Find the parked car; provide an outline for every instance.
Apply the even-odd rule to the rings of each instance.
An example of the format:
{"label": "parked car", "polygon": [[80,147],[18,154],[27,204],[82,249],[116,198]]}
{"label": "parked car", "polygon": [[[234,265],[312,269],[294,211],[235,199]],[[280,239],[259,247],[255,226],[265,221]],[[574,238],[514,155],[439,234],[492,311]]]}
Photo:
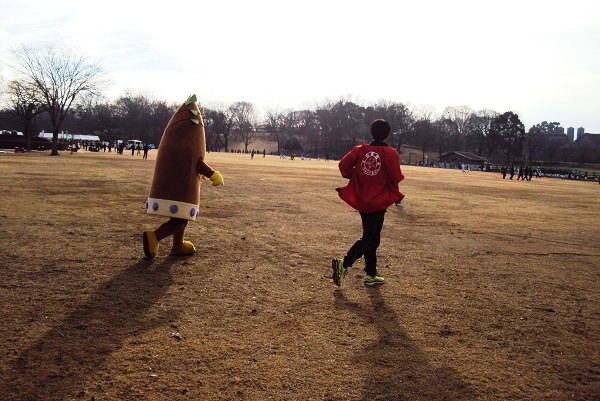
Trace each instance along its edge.
{"label": "parked car", "polygon": [[141,149],[142,145],[142,141],[138,140],[128,140],[126,145],[126,149],[129,150],[130,150],[133,148],[137,148],[138,144],[139,145]]}

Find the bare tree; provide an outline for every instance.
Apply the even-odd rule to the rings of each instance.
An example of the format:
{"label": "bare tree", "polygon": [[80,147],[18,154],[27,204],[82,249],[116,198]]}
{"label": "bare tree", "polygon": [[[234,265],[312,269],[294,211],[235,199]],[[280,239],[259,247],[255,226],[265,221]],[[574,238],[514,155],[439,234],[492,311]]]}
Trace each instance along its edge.
{"label": "bare tree", "polygon": [[236,133],[241,139],[244,144],[244,152],[248,153],[248,147],[253,140],[256,134],[257,121],[258,121],[255,107],[252,103],[246,102],[237,102],[231,106],[231,109],[233,116]]}
{"label": "bare tree", "polygon": [[[130,139],[136,139],[148,143],[153,137],[152,133],[153,119],[149,117],[152,113],[152,101],[148,94],[131,91],[125,91],[115,102],[115,109],[119,122],[121,138],[125,140]],[[166,126],[166,122],[162,125],[162,130]]]}
{"label": "bare tree", "polygon": [[469,115],[465,123],[465,134],[467,134],[467,145],[468,143],[467,149],[473,151],[481,155],[485,153],[488,157],[490,157],[494,148],[489,136],[492,121],[499,115],[497,112],[489,109],[483,109]]}
{"label": "bare tree", "polygon": [[[408,114],[410,131],[408,131],[412,136],[412,138],[407,135],[406,138],[411,139],[411,143],[420,147],[423,152],[423,162],[425,157],[425,151],[429,148],[435,147],[437,145],[440,156],[446,148],[445,136],[447,132],[447,127],[440,123],[441,119],[437,119],[437,114],[434,106],[426,104],[422,104],[418,106],[413,106]],[[409,153],[409,163],[411,154]]]}
{"label": "bare tree", "polygon": [[432,121],[437,119],[437,115],[435,107],[432,105],[426,104],[422,104],[417,106],[412,106],[411,114],[415,120],[425,120]]}
{"label": "bare tree", "polygon": [[117,139],[116,134],[118,126],[118,114],[117,107],[113,104],[109,102],[103,102],[96,105],[95,113],[97,126],[96,127],[96,131],[103,135],[111,143]]}
{"label": "bare tree", "polygon": [[391,124],[392,130],[390,137],[388,139],[389,144],[400,152],[402,145],[406,144],[414,135],[413,118],[413,112],[409,110],[407,106],[401,103],[393,102],[381,101],[373,107],[366,108],[366,123],[370,124],[375,118],[382,118],[386,120]]}
{"label": "bare tree", "polygon": [[53,134],[51,155],[58,155],[58,135],[64,120],[78,96],[84,93],[99,93],[111,83],[106,78],[99,63],[90,61],[86,56],[74,50],[67,48],[56,48],[49,43],[40,47],[28,47],[24,45],[10,51],[15,62],[10,65],[17,75],[17,80],[27,87],[31,87],[35,92],[35,97],[49,115],[52,123]]}
{"label": "bare tree", "polygon": [[596,142],[589,133],[584,133],[583,135],[579,135],[574,143],[575,147],[577,151],[579,162],[583,164],[588,163],[596,163],[600,162],[600,155],[599,148],[596,144]]}
{"label": "bare tree", "polygon": [[474,111],[470,107],[462,105],[463,106],[449,106],[445,108],[443,113],[443,117],[452,121],[453,123],[454,130],[453,134],[454,138],[453,144],[454,150],[465,150],[466,141],[465,143],[466,127],[467,121],[469,117]]}
{"label": "bare tree", "polygon": [[281,124],[282,134],[282,141],[284,141],[286,150],[290,150],[289,145],[292,144],[297,147],[294,150],[300,149],[304,151],[314,152],[318,155],[319,151],[320,133],[315,113],[309,110],[287,110],[283,116]]}
{"label": "bare tree", "polygon": [[98,105],[101,100],[99,96],[87,93],[82,95],[73,107],[72,111],[67,119],[73,122],[71,129],[82,133],[94,133],[96,124],[94,115]]}
{"label": "bare tree", "polygon": [[527,159],[530,162],[534,161],[540,152],[543,147],[544,143],[544,132],[539,123],[536,125],[531,127],[525,136],[525,141],[524,143],[525,147],[525,151]]}
{"label": "bare tree", "polygon": [[335,158],[339,153],[343,153],[347,152],[349,147],[365,140],[365,117],[365,109],[348,99],[342,98],[334,103],[329,100],[322,104],[317,106],[313,113],[311,113],[311,130],[314,130],[315,134],[320,136],[319,140],[322,145],[327,156],[332,154]]}
{"label": "bare tree", "polygon": [[333,106],[330,101],[317,107],[315,111],[317,128],[321,134],[324,144],[326,156],[327,157],[337,151],[337,141],[335,121],[332,110]]}
{"label": "bare tree", "polygon": [[42,105],[37,102],[33,88],[25,85],[19,81],[13,80],[7,84],[7,92],[8,102],[12,109],[21,120],[22,121],[27,144],[27,150],[31,151],[31,131],[33,119],[36,115],[40,114],[43,110]]}
{"label": "bare tree", "polygon": [[417,120],[419,121],[414,122],[414,126],[415,136],[418,145],[421,149],[422,153],[422,161],[425,165],[426,152],[433,146],[433,142],[435,137],[435,133],[434,124],[429,119]]}
{"label": "bare tree", "polygon": [[[297,134],[298,138],[306,145],[303,145],[304,151],[309,151],[312,155],[313,153],[318,157],[319,157],[321,142],[321,137],[317,122],[316,115],[313,111],[304,109],[298,112],[299,128]],[[305,146],[308,145],[308,150]]]}
{"label": "bare tree", "polygon": [[302,113],[298,111],[294,110],[288,110],[283,117],[282,126],[284,133],[284,141],[285,139],[289,140],[290,137],[295,137],[298,143],[302,142],[299,136],[301,129],[303,125]]}
{"label": "bare tree", "polygon": [[544,151],[545,155],[544,160],[550,161],[554,161],[559,155],[559,150],[565,145],[569,143],[568,139],[565,139],[566,135],[562,135],[554,135],[544,140]]}
{"label": "bare tree", "polygon": [[434,121],[433,127],[434,129],[434,142],[436,146],[439,158],[440,158],[449,147],[448,144],[453,131],[454,123],[448,119],[440,117]]}
{"label": "bare tree", "polygon": [[150,136],[146,140],[156,146],[158,146],[164,131],[170,119],[177,109],[179,105],[175,104],[169,104],[163,100],[155,100],[150,104],[151,112],[151,117],[152,123],[150,129]]}
{"label": "bare tree", "polygon": [[[334,114],[336,131],[340,140],[349,140],[352,147],[356,145],[364,140],[365,132],[368,132],[365,122],[364,108],[355,103],[349,99],[343,98],[333,105],[332,111]],[[345,152],[348,149],[341,149]]]}
{"label": "bare tree", "polygon": [[277,153],[279,154],[281,151],[281,146],[283,142],[283,129],[284,121],[285,117],[283,112],[278,109],[272,109],[267,111],[265,121],[265,130],[268,135],[271,139],[277,143]]}
{"label": "bare tree", "polygon": [[207,145],[209,149],[216,149],[220,148],[219,143],[224,149],[226,153],[229,149],[229,142],[233,134],[233,116],[231,111],[231,107],[224,107],[220,105],[214,108],[203,107],[203,115],[207,138]]}

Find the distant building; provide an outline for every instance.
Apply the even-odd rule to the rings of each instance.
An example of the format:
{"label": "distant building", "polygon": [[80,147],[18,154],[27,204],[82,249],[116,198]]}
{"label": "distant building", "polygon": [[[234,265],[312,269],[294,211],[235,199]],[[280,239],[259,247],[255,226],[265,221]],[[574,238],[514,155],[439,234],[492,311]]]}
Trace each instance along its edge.
{"label": "distant building", "polygon": [[574,137],[574,132],[575,134],[574,127],[568,127],[567,130],[567,137],[569,141],[569,142],[573,142],[575,138]]}
{"label": "distant building", "polygon": [[440,158],[440,163],[444,163],[456,167],[463,165],[467,165],[469,169],[474,170],[485,170],[485,165],[489,164],[487,159],[470,152],[456,151],[444,154]]}
{"label": "distant building", "polygon": [[586,133],[579,135],[575,141],[566,144],[560,148],[561,157],[565,160],[573,162],[584,163],[600,163],[600,134],[595,134]]}
{"label": "distant building", "polygon": [[577,130],[577,135],[576,139],[579,139],[583,134],[584,136],[585,130],[583,127],[579,127]]}
{"label": "distant building", "polygon": [[577,141],[580,142],[591,143],[596,145],[596,146],[600,147],[600,134],[596,134],[586,133],[579,136],[578,135]]}

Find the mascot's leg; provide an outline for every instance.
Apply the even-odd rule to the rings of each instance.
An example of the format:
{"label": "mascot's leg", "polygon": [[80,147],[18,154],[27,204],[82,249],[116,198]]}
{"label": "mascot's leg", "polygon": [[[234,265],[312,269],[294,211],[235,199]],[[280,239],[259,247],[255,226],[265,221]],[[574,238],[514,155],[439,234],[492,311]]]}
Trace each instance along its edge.
{"label": "mascot's leg", "polygon": [[153,231],[145,231],[143,234],[143,244],[144,254],[146,259],[152,259],[157,256],[159,246],[157,237]]}
{"label": "mascot's leg", "polygon": [[195,247],[190,241],[183,241],[183,235],[188,221],[184,219],[172,218],[154,231],[144,231],[143,236],[144,254],[147,259],[152,259],[157,255],[160,241],[165,238],[172,235],[173,237],[173,247],[171,251],[171,255],[188,255],[195,252]]}
{"label": "mascot's leg", "polygon": [[184,240],[184,236],[185,230],[187,224],[187,220],[183,220],[184,222],[182,227],[177,231],[173,233],[173,244],[170,255],[175,256],[181,256],[190,255],[196,252],[196,249],[192,242]]}
{"label": "mascot's leg", "polygon": [[154,231],[155,234],[158,241],[160,241],[165,238],[169,236],[174,236],[174,242],[181,241],[181,239],[176,239],[177,233],[184,230],[187,224],[187,220],[183,219],[175,218],[170,218],[170,220],[161,225],[158,229]]}
{"label": "mascot's leg", "polygon": [[173,244],[180,244],[184,242],[184,235],[187,224],[184,227],[173,233]]}

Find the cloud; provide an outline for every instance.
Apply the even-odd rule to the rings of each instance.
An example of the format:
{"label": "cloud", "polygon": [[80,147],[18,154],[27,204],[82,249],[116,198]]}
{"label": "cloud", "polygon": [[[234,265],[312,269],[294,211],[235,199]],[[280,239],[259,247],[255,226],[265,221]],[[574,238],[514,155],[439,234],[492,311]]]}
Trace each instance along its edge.
{"label": "cloud", "polygon": [[[556,120],[582,119],[580,110],[597,109],[598,76],[600,69],[600,30],[596,22],[600,19],[600,2],[594,0],[485,2],[472,0],[372,1],[368,3],[336,0],[306,0],[302,2],[222,0],[217,2],[163,3],[132,1],[85,2],[68,0],[18,2],[1,0],[0,38],[5,45],[47,40],[79,47],[91,56],[100,59],[118,84],[110,95],[116,96],[122,88],[137,88],[160,94],[168,101],[178,101],[193,89],[200,97],[230,102],[244,100],[289,107],[329,97],[333,98],[350,94],[368,101],[383,99],[418,104],[433,104],[440,112],[445,106],[466,104],[475,109],[521,110],[525,117],[557,112]],[[593,130],[600,132],[600,118],[594,114],[586,119]]]}

